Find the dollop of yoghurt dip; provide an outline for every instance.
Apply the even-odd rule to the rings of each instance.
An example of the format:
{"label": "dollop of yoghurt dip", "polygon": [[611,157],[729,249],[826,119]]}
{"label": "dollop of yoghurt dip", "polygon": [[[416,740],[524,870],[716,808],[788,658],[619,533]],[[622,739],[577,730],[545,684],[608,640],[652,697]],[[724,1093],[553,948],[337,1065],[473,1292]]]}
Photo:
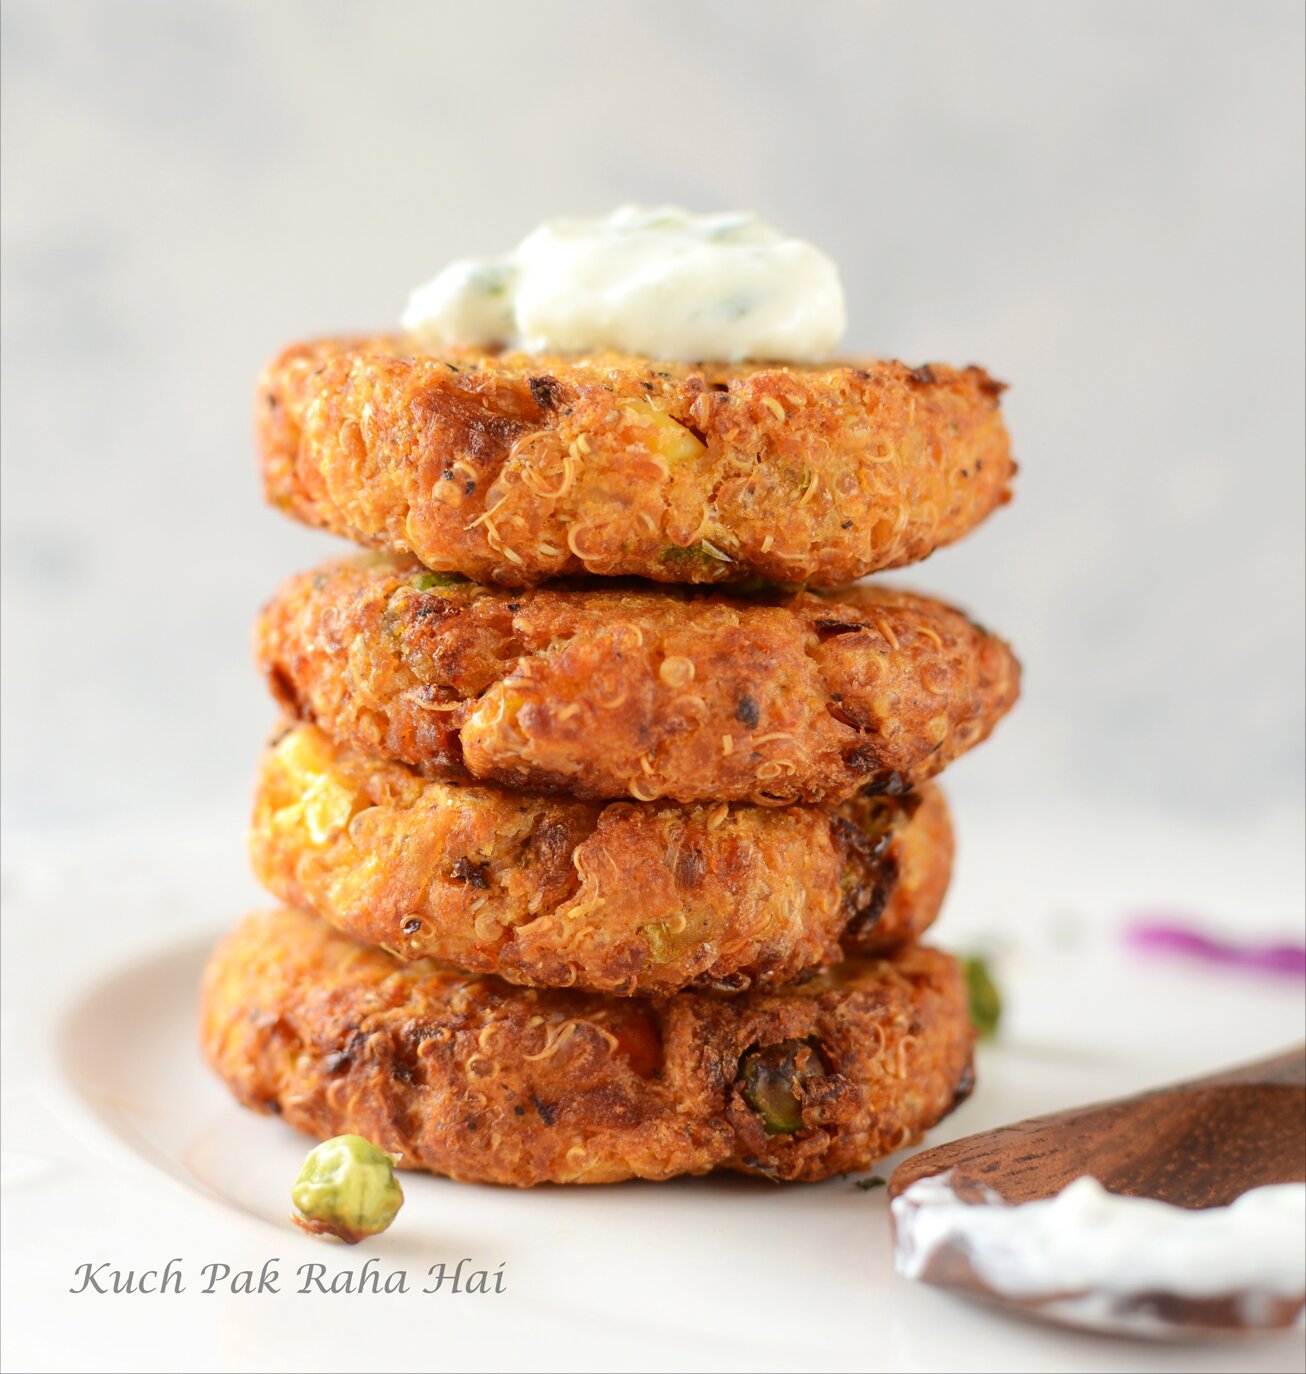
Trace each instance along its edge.
{"label": "dollop of yoghurt dip", "polygon": [[574,353],[610,349],[654,358],[730,362],[749,360],[819,361],[830,356],[843,335],[846,317],[843,292],[835,263],[811,244],[785,235],[750,213],[693,214],[675,207],[646,208],[627,203],[603,218],[555,219],[539,225],[507,256],[457,260],[412,294],[401,323],[426,346],[511,347],[537,353]]}
{"label": "dollop of yoghurt dip", "polygon": [[1226,1206],[1191,1210],[1153,1199],[1111,1194],[1095,1177],[1079,1177],[1052,1198],[1008,1205],[995,1195],[983,1203],[964,1202],[951,1188],[949,1172],[917,1180],[892,1202],[896,1268],[906,1278],[928,1278],[931,1263],[945,1250],[965,1255],[976,1278],[995,1295],[1030,1303],[1081,1326],[1161,1335],[1165,1323],[1130,1300],[1167,1293],[1190,1299],[1237,1298],[1245,1325],[1261,1326],[1265,1299],[1300,1300],[1306,1291],[1306,1183],[1275,1184],[1251,1189]]}

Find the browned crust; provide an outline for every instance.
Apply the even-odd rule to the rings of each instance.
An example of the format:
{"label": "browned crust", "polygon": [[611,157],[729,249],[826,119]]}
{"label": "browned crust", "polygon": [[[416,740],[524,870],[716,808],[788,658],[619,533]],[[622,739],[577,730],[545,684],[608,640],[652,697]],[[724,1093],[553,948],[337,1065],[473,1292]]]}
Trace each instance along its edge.
{"label": "browned crust", "polygon": [[[888,831],[888,838],[875,841],[880,857],[862,861],[874,883],[866,880],[850,888],[844,904],[852,911],[840,940],[846,954],[881,955],[918,940],[937,918],[951,882],[955,853],[955,837],[950,813],[942,790],[932,782],[902,800],[907,806],[906,820]],[[838,807],[839,814],[847,815],[870,803],[870,799],[855,799]],[[871,827],[862,833],[875,834],[874,823],[885,824],[871,811]],[[876,908],[880,891],[886,894],[878,914]]]}
{"label": "browned crust", "polygon": [[803,592],[758,598],[630,585],[508,592],[458,580],[443,586],[415,560],[371,556],[337,562],[287,580],[260,616],[255,633],[257,659],[283,706],[338,737],[451,781],[473,777],[589,798],[749,800],[766,805],[841,799],[867,789],[898,792],[919,784],[987,735],[1018,697],[1020,667],[1007,645],[943,603],[876,585],[825,595]]}
{"label": "browned crust", "polygon": [[672,993],[690,984],[725,990],[779,986],[839,956],[841,935],[863,952],[880,952],[916,938],[937,915],[951,871],[952,835],[943,796],[931,785],[918,798],[859,797],[833,810],[820,807],[762,808],[747,805],[601,804],[518,793],[494,786],[442,784],[329,739],[313,725],[289,728],[263,757],[250,836],[254,871],[276,897],[316,913],[348,934],[410,960],[433,957],[517,983],[582,988],[620,995]]}
{"label": "browned crust", "polygon": [[411,339],[384,337],[319,340],[290,347],[264,370],[257,388],[256,431],[268,501],[299,519],[373,547],[414,554],[430,567],[515,587],[566,574],[635,575],[666,582],[724,582],[757,577],[829,588],[920,559],[963,535],[1006,500],[1015,468],[997,402],[1002,387],[980,369],[870,361],[805,366],[686,364],[612,354],[570,357],[458,352],[433,357]]}
{"label": "browned crust", "polygon": [[[729,999],[695,991],[656,1001],[512,987],[494,978],[467,975],[433,962],[405,965],[333,932],[310,916],[285,910],[249,918],[220,944],[207,969],[202,993],[201,1038],[209,1060],[240,1101],[318,1137],[354,1132],[401,1156],[401,1165],[471,1181],[527,1186],[543,1182],[590,1183],[734,1170],[787,1180],[813,1180],[868,1167],[875,1159],[915,1141],[968,1091],[972,1040],[964,984],[955,960],[916,945],[883,962],[853,960],[796,988]],[[735,1081],[744,1052],[788,1041],[807,1042],[820,1057],[822,1073],[805,1083],[798,1131],[768,1135]]]}

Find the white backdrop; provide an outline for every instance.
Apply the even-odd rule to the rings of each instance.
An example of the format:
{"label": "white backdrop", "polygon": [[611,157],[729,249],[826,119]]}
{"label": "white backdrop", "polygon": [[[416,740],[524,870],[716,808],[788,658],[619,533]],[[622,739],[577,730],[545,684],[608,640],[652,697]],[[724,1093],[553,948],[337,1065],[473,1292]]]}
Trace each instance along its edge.
{"label": "white backdrop", "polygon": [[408,290],[455,254],[507,248],[543,215],[603,211],[622,198],[752,209],[825,247],[843,267],[854,347],[920,360],[979,361],[1013,384],[1006,406],[1023,466],[1016,505],[906,579],[960,600],[1015,641],[1028,667],[1021,711],[951,776],[965,806],[1122,807],[1245,823],[1302,806],[1303,664],[1303,8],[1298,0],[925,3],[494,3],[82,3],[6,0],[3,11],[3,439],[4,823],[11,833],[167,816],[242,825],[255,752],[273,716],[248,662],[248,622],[278,578],[337,547],[261,507],[249,440],[250,389],[263,358],[302,334],[394,323]]}
{"label": "white backdrop", "polygon": [[[990,742],[948,772],[961,853],[941,940],[991,952],[1008,1010],[974,1101],[943,1135],[1263,1054],[1301,1037],[1304,985],[1136,955],[1118,930],[1139,909],[1191,912],[1235,936],[1299,938],[1303,908],[1303,11],[1301,0],[444,0],[4,0],[0,10],[3,432],[4,1191],[5,1368],[375,1369],[380,1328],[389,1368],[430,1369],[432,1309],[397,1297],[378,1328],[330,1299],[289,1324],[273,1301],[198,1296],[140,1307],[67,1295],[74,1266],[92,1255],[143,1269],[176,1254],[255,1266],[300,1244],[285,1225],[284,1187],[302,1145],[237,1111],[199,1066],[190,1031],[201,944],[259,897],[241,851],[256,752],[275,716],[249,661],[249,622],[279,578],[342,547],[262,508],[249,436],[253,380],[267,356],[305,334],[393,324],[411,288],[455,255],[505,249],[545,215],[602,212],[624,198],[754,210],[829,250],[845,274],[853,347],[923,361],[981,362],[1013,385],[1005,404],[1022,466],[1016,502],[959,547],[897,577],[960,601],[1015,642],[1027,666],[1026,699]],[[513,1290],[486,1323],[479,1308],[440,1306],[434,1326],[448,1368],[685,1368],[1218,1370],[1224,1352],[1071,1340],[891,1283],[880,1195],[835,1182],[810,1192],[616,1189],[516,1197],[415,1178],[404,1224],[382,1243],[400,1258],[468,1241],[512,1258]],[[1296,1338],[1239,1352],[1248,1372],[1301,1369]],[[91,1120],[136,1120],[111,1146]],[[168,1189],[159,1164],[202,1189]]]}

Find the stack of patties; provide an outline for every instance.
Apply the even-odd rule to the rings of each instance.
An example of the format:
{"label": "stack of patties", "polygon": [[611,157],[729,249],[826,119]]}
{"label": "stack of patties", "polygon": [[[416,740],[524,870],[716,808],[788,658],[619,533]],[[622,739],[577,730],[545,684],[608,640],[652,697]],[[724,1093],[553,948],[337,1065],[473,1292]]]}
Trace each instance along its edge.
{"label": "stack of patties", "polygon": [[724,1168],[800,1181],[858,1169],[917,1139],[970,1091],[972,1039],[965,982],[954,958],[917,942],[935,918],[950,877],[953,835],[935,774],[989,733],[1017,696],[1019,667],[1006,645],[950,606],[857,577],[925,557],[1005,502],[1013,468],[994,384],[982,370],[896,364],[687,364],[614,353],[556,354],[428,347],[409,336],[318,342],[289,349],[260,381],[258,437],[269,499],[288,514],[376,549],[290,579],[260,615],[257,657],[287,718],[261,760],[252,833],[253,867],[285,908],[248,919],[216,950],[205,980],[201,1031],[210,1060],[241,1101],[318,1137],[357,1132],[418,1168],[461,1179],[513,1184],[657,1179]]}

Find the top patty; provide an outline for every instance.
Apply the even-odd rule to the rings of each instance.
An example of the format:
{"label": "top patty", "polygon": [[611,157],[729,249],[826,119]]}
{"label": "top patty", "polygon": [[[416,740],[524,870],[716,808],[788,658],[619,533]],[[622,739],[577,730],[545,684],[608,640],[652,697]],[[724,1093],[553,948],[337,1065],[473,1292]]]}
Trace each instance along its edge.
{"label": "top patty", "polygon": [[918,367],[887,361],[809,365],[674,363],[608,353],[575,357],[463,351],[432,357],[410,339],[384,337],[299,343],[274,359],[260,378],[256,424],[268,500],[299,519],[370,546],[415,554],[427,567],[515,587],[566,574],[636,575],[662,582],[709,583],[761,578],[829,588],[877,570],[907,564],[960,537],[1006,500],[1015,468],[997,402],[1002,387],[979,368]]}
{"label": "top patty", "polygon": [[274,693],[287,709],[338,739],[417,767],[435,779],[491,779],[507,786],[598,799],[751,801],[764,805],[836,800],[864,791],[896,794],[918,785],[986,736],[1017,698],[1020,666],[1006,645],[945,604],[882,586],[861,586],[830,596],[808,592],[760,597],[611,583],[601,588],[493,589],[429,572],[413,560],[371,556],[342,561],[288,580],[265,609],[256,628],[256,652]]}

